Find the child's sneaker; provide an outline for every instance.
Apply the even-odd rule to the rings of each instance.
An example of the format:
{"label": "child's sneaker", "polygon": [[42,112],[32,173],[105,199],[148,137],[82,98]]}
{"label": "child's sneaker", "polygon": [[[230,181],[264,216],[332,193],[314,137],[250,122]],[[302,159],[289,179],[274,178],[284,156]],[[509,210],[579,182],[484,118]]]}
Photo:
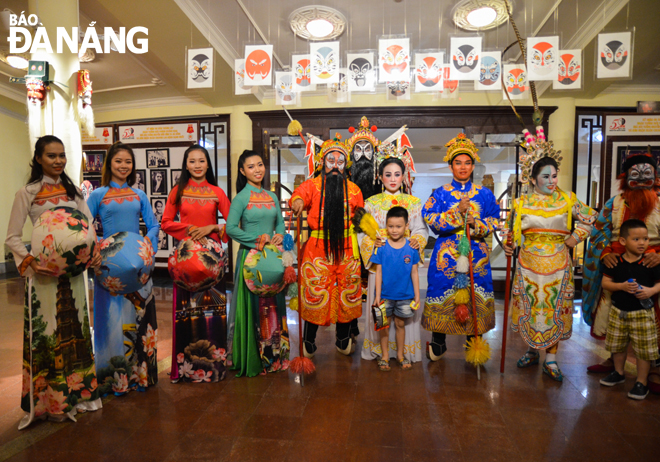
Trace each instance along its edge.
{"label": "child's sneaker", "polygon": [[636,382],[632,389],[628,394],[629,398],[637,400],[641,400],[645,399],[649,392],[649,388],[640,382]]}
{"label": "child's sneaker", "polygon": [[609,375],[604,378],[600,380],[600,384],[603,385],[611,387],[621,383],[625,383],[625,379],[624,375],[619,374],[616,370],[612,372]]}

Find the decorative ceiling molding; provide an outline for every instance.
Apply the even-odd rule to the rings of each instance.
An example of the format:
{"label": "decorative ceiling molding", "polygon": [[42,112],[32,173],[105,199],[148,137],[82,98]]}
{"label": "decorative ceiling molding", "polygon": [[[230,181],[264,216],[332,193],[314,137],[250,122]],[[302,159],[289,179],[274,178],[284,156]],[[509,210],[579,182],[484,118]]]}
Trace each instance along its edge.
{"label": "decorative ceiling molding", "polygon": [[[629,2],[629,0],[603,0],[601,6],[595,10],[586,21],[582,22],[582,25],[573,36],[568,41],[563,44],[562,49],[584,49]],[[552,81],[544,81],[537,84],[537,93],[539,97],[552,85]],[[585,58],[583,55],[583,64]]]}
{"label": "decorative ceiling molding", "polygon": [[[216,51],[227,63],[234,72],[235,70],[235,59],[243,58],[243,54],[237,51],[208,15],[199,5],[197,1],[193,0],[173,0],[204,36],[207,37],[212,46]],[[264,97],[264,92],[263,87],[258,87],[258,91],[255,95],[261,103]]]}
{"label": "decorative ceiling molding", "polygon": [[3,114],[18,120],[24,123],[27,119],[27,115],[21,114],[15,112],[0,106],[0,114]]}
{"label": "decorative ceiling molding", "polygon": [[98,104],[93,106],[95,113],[107,112],[123,110],[128,110],[159,107],[199,105],[210,107],[206,101],[201,98],[195,97],[193,98],[189,97],[181,96],[179,97],[162,98],[142,100],[136,100],[125,102],[104,104],[102,105]]}
{"label": "decorative ceiling molding", "polygon": [[11,99],[21,103],[26,103],[27,95],[25,91],[25,87],[23,87],[23,91],[7,86],[3,84],[0,84],[0,95],[4,96]]}

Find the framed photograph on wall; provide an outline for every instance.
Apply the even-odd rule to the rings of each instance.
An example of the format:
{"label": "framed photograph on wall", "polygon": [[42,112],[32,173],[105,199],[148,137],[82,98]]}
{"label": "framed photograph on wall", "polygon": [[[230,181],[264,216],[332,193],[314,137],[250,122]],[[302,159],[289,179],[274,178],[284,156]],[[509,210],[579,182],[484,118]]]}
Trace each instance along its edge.
{"label": "framed photograph on wall", "polygon": [[170,170],[171,180],[171,186],[173,187],[177,184],[183,170],[179,169],[172,169]]}
{"label": "framed photograph on wall", "polygon": [[161,250],[169,250],[169,246],[168,235],[161,229],[159,232],[159,240],[158,249]]}
{"label": "framed photograph on wall", "polygon": [[153,197],[150,199],[153,212],[159,223],[162,219],[162,218],[166,203],[167,199],[166,197]]}
{"label": "framed photograph on wall", "polygon": [[85,173],[96,173],[100,174],[102,172],[102,168],[105,154],[105,151],[90,151],[85,153],[86,155],[86,166]]}
{"label": "framed photograph on wall", "polygon": [[101,177],[87,177],[86,179],[90,182],[93,188],[93,190],[98,189],[101,185]]}
{"label": "framed photograph on wall", "polygon": [[161,195],[167,195],[168,191],[167,178],[167,170],[163,169],[159,169],[157,170],[151,170],[150,172],[151,176],[150,181],[150,192],[152,196]]}
{"label": "framed photograph on wall", "polygon": [[133,187],[141,190],[146,193],[147,192],[146,185],[146,170],[144,169],[136,169],[136,180],[134,184],[132,185]]}
{"label": "framed photograph on wall", "polygon": [[148,168],[155,168],[170,167],[169,148],[162,148],[160,149],[146,149],[147,165]]}

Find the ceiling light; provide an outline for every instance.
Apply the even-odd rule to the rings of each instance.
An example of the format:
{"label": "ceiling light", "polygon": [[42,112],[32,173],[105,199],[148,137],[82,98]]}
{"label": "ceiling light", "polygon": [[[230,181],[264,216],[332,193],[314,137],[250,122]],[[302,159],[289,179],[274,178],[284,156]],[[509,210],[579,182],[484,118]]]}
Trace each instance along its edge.
{"label": "ceiling light", "polygon": [[332,24],[325,19],[315,19],[308,22],[305,27],[308,32],[313,36],[317,38],[324,38],[330,35],[334,28]]}
{"label": "ceiling light", "polygon": [[473,26],[478,28],[482,28],[489,25],[494,22],[497,17],[497,12],[491,7],[486,6],[474,10],[468,13],[466,20]]}
{"label": "ceiling light", "polygon": [[6,60],[9,65],[15,68],[20,69],[27,69],[29,65],[29,61],[25,58],[19,55],[14,54],[6,56]]}
{"label": "ceiling light", "polygon": [[454,7],[452,11],[453,22],[461,29],[470,31],[485,30],[494,28],[502,24],[508,20],[507,3],[510,3],[513,12],[514,0],[460,0]]}
{"label": "ceiling light", "polygon": [[316,5],[299,8],[292,12],[289,17],[289,23],[294,34],[304,39],[313,41],[322,40],[330,40],[339,37],[344,31],[346,27],[347,21],[344,15],[335,9],[323,6]]}

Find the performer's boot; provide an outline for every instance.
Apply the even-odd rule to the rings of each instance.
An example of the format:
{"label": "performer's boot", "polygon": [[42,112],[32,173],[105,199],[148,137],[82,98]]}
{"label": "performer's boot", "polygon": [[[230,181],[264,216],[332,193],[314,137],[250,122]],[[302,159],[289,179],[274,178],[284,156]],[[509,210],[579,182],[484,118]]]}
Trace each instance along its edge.
{"label": "performer's boot", "polygon": [[355,342],[353,337],[351,334],[351,322],[344,323],[336,322],[336,346],[338,351],[343,354],[348,356],[355,352]]}
{"label": "performer's boot", "polygon": [[442,333],[438,333],[434,332],[432,335],[432,339],[431,343],[427,343],[427,349],[426,354],[428,359],[432,361],[438,361],[445,354],[447,350],[446,343],[446,334]]}
{"label": "performer's boot", "polygon": [[303,339],[303,353],[306,358],[313,358],[317,349],[315,342],[316,336],[319,326],[315,324],[306,321],[304,322]]}
{"label": "performer's boot", "polygon": [[356,340],[360,333],[358,325],[358,317],[350,322],[350,334],[353,340],[353,343],[356,344]]}

